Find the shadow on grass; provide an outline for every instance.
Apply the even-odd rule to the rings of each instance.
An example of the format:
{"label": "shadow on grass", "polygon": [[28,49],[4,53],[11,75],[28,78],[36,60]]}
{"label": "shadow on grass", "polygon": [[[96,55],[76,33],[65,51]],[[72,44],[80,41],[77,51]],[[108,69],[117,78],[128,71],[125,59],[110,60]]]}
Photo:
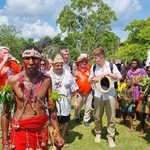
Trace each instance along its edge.
{"label": "shadow on grass", "polygon": [[[145,141],[147,141],[147,143],[149,143],[150,144],[150,128],[149,129],[147,124],[145,124],[145,131],[144,131],[144,134],[143,137],[141,137],[141,138],[143,138]],[[136,127],[136,131],[139,131],[140,133],[141,127],[140,127],[140,123],[137,125],[137,127]],[[140,137],[139,138],[140,138]]]}
{"label": "shadow on grass", "polygon": [[65,141],[69,144],[73,143],[75,140],[75,139],[82,140],[83,134],[82,134],[78,132],[73,131],[69,131],[69,135],[67,136],[65,136]]}
{"label": "shadow on grass", "polygon": [[146,143],[149,143],[150,145],[150,129],[148,129],[144,132],[146,132],[146,136],[145,136],[142,138],[148,142]]}

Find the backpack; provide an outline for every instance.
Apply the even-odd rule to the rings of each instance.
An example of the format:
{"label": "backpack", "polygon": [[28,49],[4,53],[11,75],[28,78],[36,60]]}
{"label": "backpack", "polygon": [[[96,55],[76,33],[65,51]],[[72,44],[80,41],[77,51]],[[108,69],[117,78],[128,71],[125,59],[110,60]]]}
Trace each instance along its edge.
{"label": "backpack", "polygon": [[[92,90],[92,95],[93,95],[91,107],[94,108],[94,90]],[[109,66],[111,71],[112,74],[113,72],[113,63],[109,62]],[[96,64],[94,64],[93,69],[94,76],[95,76]],[[114,86],[116,90],[117,88],[117,82],[114,82]]]}
{"label": "backpack", "polygon": [[[113,63],[109,62],[109,66],[110,68],[112,74],[113,72]],[[96,63],[95,65],[94,63],[93,69],[94,77],[95,75]],[[118,88],[117,83],[118,82],[114,82],[114,86],[116,90]]]}
{"label": "backpack", "polygon": [[71,73],[72,73],[73,69],[73,62],[71,61],[69,61],[68,65],[69,65]]}
{"label": "backpack", "polygon": [[[113,63],[109,62],[109,66],[110,66],[111,73],[113,73]],[[95,75],[96,64],[94,64],[93,69],[94,77]]]}

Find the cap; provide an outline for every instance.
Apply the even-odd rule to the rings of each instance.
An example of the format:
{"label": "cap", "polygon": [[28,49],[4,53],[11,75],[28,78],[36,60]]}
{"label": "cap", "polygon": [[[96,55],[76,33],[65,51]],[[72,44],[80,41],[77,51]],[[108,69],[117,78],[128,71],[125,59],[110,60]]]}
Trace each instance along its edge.
{"label": "cap", "polygon": [[121,64],[121,60],[119,59],[117,59],[113,62],[116,64]]}
{"label": "cap", "polygon": [[61,55],[59,54],[57,54],[54,59],[53,62],[54,63],[59,63],[64,62],[64,61]]}
{"label": "cap", "polygon": [[5,49],[7,49],[9,51],[11,50],[9,48],[4,46],[0,46],[0,50]]}

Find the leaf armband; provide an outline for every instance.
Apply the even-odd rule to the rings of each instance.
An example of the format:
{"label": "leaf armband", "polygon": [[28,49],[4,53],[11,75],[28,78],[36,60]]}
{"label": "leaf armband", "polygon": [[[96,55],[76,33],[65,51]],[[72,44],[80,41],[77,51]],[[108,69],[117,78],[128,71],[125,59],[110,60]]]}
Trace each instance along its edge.
{"label": "leaf armband", "polygon": [[58,91],[54,91],[51,93],[51,97],[49,98],[49,102],[48,103],[49,107],[51,110],[55,108],[56,105],[56,101],[58,101],[60,97],[60,93],[59,95]]}

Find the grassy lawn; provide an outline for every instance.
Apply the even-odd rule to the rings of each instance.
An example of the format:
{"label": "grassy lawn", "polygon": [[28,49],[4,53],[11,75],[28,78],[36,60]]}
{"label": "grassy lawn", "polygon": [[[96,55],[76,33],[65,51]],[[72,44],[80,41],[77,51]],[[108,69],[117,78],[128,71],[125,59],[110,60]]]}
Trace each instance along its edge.
{"label": "grassy lawn", "polygon": [[[127,125],[120,125],[119,122],[121,120],[117,119],[116,120],[116,131],[117,129],[116,136],[116,147],[114,148],[109,148],[108,145],[106,137],[106,132],[107,134],[106,127],[106,117],[104,114],[103,121],[104,121],[102,135],[102,139],[100,143],[95,143],[94,140],[94,129],[93,131],[94,126],[93,117],[92,118],[89,127],[85,127],[82,121],[81,124],[75,124],[73,115],[74,111],[72,110],[71,120],[68,126],[69,134],[69,135],[65,137],[66,142],[70,145],[69,146],[67,149],[65,147],[63,150],[105,150],[113,149],[118,150],[150,150],[150,129],[146,131],[146,133],[143,138],[139,137],[138,138],[139,126],[139,121],[135,121],[134,123],[135,127],[135,131],[131,133],[127,131],[129,131],[129,123],[127,119]],[[0,150],[2,149],[0,144]],[[51,147],[48,149],[51,150]]]}
{"label": "grassy lawn", "polygon": [[78,125],[74,123],[73,113],[73,109],[72,112],[72,117],[71,115],[72,120],[70,122],[68,126],[69,132],[69,136],[66,136],[66,141],[69,145],[69,147],[65,150],[107,150],[111,149],[120,150],[140,150],[144,149],[145,150],[149,150],[150,148],[150,129],[145,132],[147,133],[143,136],[145,137],[138,137],[139,127],[139,121],[135,121],[134,123],[135,127],[135,131],[131,133],[130,131],[129,133],[129,122],[127,119],[127,124],[125,125],[120,125],[119,123],[120,119],[116,119],[116,139],[115,137],[116,143],[116,147],[114,148],[109,148],[108,145],[106,137],[107,130],[106,129],[106,124],[107,124],[106,120],[106,116],[104,115],[103,119],[104,121],[102,135],[102,139],[100,143],[95,143],[94,140],[94,129],[93,131],[94,126],[93,117],[90,123],[90,125],[89,127],[85,127],[82,122]]}

